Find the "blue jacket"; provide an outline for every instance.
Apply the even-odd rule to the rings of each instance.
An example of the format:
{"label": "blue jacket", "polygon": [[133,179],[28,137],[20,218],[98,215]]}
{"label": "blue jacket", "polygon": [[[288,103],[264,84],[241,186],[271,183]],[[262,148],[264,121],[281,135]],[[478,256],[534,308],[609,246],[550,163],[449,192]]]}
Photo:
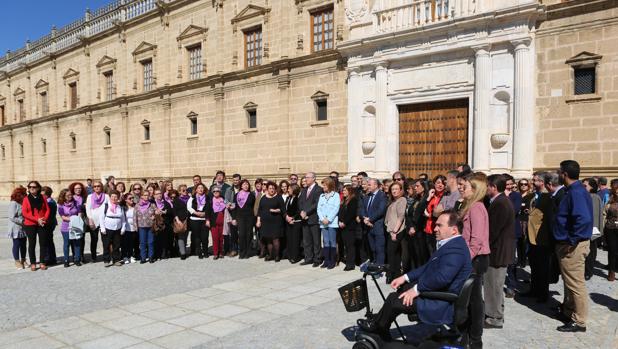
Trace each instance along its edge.
{"label": "blue jacket", "polygon": [[571,245],[575,245],[580,241],[590,240],[593,227],[593,212],[591,196],[590,195],[580,181],[576,181],[566,188],[566,192],[564,197],[560,202],[553,226],[553,233],[554,237],[557,242],[566,242]]}
{"label": "blue jacket", "polygon": [[361,211],[361,217],[368,217],[374,226],[374,227],[382,227],[384,223],[384,218],[386,213],[387,207],[387,200],[386,196],[382,190],[378,190],[376,194],[373,195],[373,200],[368,210],[369,199],[371,198],[368,193],[363,199],[363,203]]}
{"label": "blue jacket", "polygon": [[[328,200],[326,197],[327,194],[323,193],[320,196],[317,207],[317,213],[319,221],[320,227],[323,228],[329,227],[332,228],[338,228],[338,216],[340,205],[340,198],[338,192],[331,192]],[[329,222],[329,224],[325,226],[321,221],[326,218]]]}
{"label": "blue jacket", "polygon": [[[432,255],[427,263],[420,267],[406,274],[409,282],[417,284],[417,291],[421,294],[428,291],[438,291],[459,294],[464,283],[470,275],[472,270],[471,259],[468,246],[463,238],[460,236],[449,241],[436,251]],[[445,301],[425,299],[419,297],[414,300],[419,318],[423,323],[434,325],[447,324],[452,324],[454,315],[454,305]]]}

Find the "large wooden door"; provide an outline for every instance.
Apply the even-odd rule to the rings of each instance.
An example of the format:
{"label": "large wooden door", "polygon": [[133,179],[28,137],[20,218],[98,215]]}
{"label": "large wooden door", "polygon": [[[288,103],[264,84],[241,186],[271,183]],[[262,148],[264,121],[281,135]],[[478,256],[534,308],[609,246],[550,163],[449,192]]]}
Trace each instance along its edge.
{"label": "large wooden door", "polygon": [[456,169],[458,164],[467,163],[468,133],[468,99],[434,102],[399,106],[400,125],[399,136],[400,154],[399,169],[408,176],[416,177],[421,173],[427,173],[431,178],[436,175],[445,173],[449,170]]}

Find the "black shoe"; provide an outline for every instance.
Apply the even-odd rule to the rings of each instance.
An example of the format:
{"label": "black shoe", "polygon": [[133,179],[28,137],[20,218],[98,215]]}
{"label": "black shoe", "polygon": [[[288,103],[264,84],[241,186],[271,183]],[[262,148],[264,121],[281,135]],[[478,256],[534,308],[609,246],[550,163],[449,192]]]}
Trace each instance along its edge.
{"label": "black shoe", "polygon": [[299,260],[301,259],[294,259],[290,260],[290,262],[291,264],[295,264],[301,261]]}
{"label": "black shoe", "polygon": [[549,300],[549,296],[547,295],[545,296],[537,297],[536,302],[537,303],[542,304],[540,303],[545,303]]}
{"label": "black shoe", "polygon": [[515,294],[515,291],[509,288],[505,289],[505,297],[508,298],[514,298]]}
{"label": "black shoe", "polygon": [[587,281],[591,279],[592,277],[592,275],[585,275],[585,280]]}
{"label": "black shoe", "polygon": [[151,264],[155,263],[155,259],[153,258],[154,259],[150,259],[149,263]]}
{"label": "black shoe", "polygon": [[312,264],[312,262],[306,260],[302,262],[299,264],[302,266]]}
{"label": "black shoe", "polygon": [[275,259],[275,263],[281,262],[280,261],[280,257],[276,257]]}
{"label": "black shoe", "polygon": [[324,260],[322,264],[321,263],[320,268],[326,268],[330,265],[329,264],[327,260]]}
{"label": "black shoe", "polygon": [[518,296],[521,297],[528,298],[532,298],[537,297],[537,295],[531,292],[526,292],[524,293],[519,293]]}
{"label": "black shoe", "polygon": [[350,271],[355,269],[355,266],[351,265],[350,266],[346,266],[344,269],[344,271]]}
{"label": "black shoe", "polygon": [[78,262],[75,262],[75,265],[79,267],[80,266],[82,266],[82,264],[79,260]]}
{"label": "black shoe", "polygon": [[200,254],[198,258],[200,259],[204,259],[204,255],[202,255]]}
{"label": "black shoe", "polygon": [[312,265],[313,268],[316,268],[320,266],[320,263],[316,261],[316,263],[315,261]]}
{"label": "black shoe", "polygon": [[576,322],[571,321],[562,326],[557,327],[557,330],[561,332],[586,332],[586,327],[580,326],[575,323]]}
{"label": "black shoe", "polygon": [[141,259],[140,264],[144,264],[147,263],[146,260],[142,260]]}
{"label": "black shoe", "polygon": [[182,260],[186,260],[187,256],[185,255],[181,255],[180,258]]}
{"label": "black shoe", "polygon": [[70,266],[69,262],[65,262],[64,265],[65,268],[68,268]]}
{"label": "black shoe", "polygon": [[358,319],[357,321],[357,325],[363,330],[367,332],[375,333],[378,331],[377,324],[374,322],[370,320],[366,319]]}
{"label": "black shoe", "polygon": [[485,321],[483,325],[483,328],[486,329],[502,329],[503,327],[503,325],[496,325],[489,323]]}
{"label": "black shoe", "polygon": [[97,261],[97,256],[95,255],[93,255],[91,259],[92,264],[93,263],[96,263]]}

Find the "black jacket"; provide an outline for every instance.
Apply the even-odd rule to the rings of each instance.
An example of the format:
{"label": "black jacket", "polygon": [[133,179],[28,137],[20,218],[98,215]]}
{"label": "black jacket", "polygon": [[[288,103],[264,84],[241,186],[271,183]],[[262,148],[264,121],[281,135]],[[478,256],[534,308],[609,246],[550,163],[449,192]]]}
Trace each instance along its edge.
{"label": "black jacket", "polygon": [[317,206],[320,196],[323,192],[322,188],[316,183],[315,184],[308,198],[307,193],[308,188],[303,188],[299,196],[298,206],[301,211],[305,211],[308,217],[307,221],[306,219],[307,224],[314,225],[319,224],[318,220],[317,211]]}

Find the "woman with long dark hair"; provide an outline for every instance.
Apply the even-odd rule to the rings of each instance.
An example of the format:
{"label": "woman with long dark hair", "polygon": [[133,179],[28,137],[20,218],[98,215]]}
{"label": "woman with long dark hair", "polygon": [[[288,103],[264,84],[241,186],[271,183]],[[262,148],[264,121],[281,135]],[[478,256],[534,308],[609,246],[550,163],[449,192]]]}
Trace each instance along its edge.
{"label": "woman with long dark hair", "polygon": [[608,281],[615,281],[615,275],[618,270],[618,179],[615,179],[610,182],[610,197],[608,203],[605,208],[606,215],[606,219],[604,232],[607,243],[608,253]]}
{"label": "woman with long dark hair", "polygon": [[426,243],[426,235],[424,231],[427,217],[424,214],[427,203],[428,191],[428,185],[426,181],[419,179],[411,181],[412,185],[408,189],[409,198],[411,199],[406,208],[406,226],[408,230],[409,239],[410,263],[410,270],[415,269],[425,264],[428,260],[429,256]]}
{"label": "woman with long dark hair", "polygon": [[339,226],[341,230],[341,235],[345,249],[345,261],[346,265],[343,271],[350,271],[355,269],[356,257],[356,232],[358,228],[358,208],[359,202],[356,194],[356,190],[350,185],[345,185],[342,190],[343,196],[343,200],[338,214],[339,220]]}
{"label": "woman with long dark hair", "polygon": [[427,206],[425,213],[427,219],[425,228],[427,249],[430,256],[436,249],[436,240],[434,230],[437,217],[434,213],[434,210],[438,205],[445,192],[446,184],[446,177],[442,175],[437,175],[433,181],[433,188],[429,190],[427,200]]}
{"label": "woman with long dark hair", "polygon": [[288,195],[285,201],[286,236],[287,252],[290,263],[295,264],[301,260],[300,253],[300,245],[302,236],[300,210],[298,206],[298,199],[301,189],[298,184],[290,184],[286,191]]}
{"label": "woman with long dark hair", "polygon": [[32,181],[28,183],[28,195],[22,204],[22,212],[24,219],[24,230],[28,239],[28,251],[30,262],[30,267],[33,272],[37,269],[36,248],[37,236],[39,240],[40,260],[40,270],[46,270],[48,261],[48,235],[45,229],[45,225],[49,219],[50,211],[47,202],[47,198],[42,195],[41,190],[41,185],[36,181]]}
{"label": "woman with long dark hair", "polygon": [[195,254],[198,255],[199,259],[208,258],[208,237],[210,224],[209,215],[209,208],[210,204],[204,183],[198,183],[193,189],[193,196],[187,201],[187,208],[190,214],[188,225],[192,235],[192,246],[195,242]]}
{"label": "woman with long dark hair", "polygon": [[58,205],[58,213],[61,218],[61,225],[60,229],[63,239],[64,267],[69,267],[70,258],[69,257],[69,246],[73,251],[73,263],[78,266],[81,265],[81,242],[78,240],[70,240],[70,222],[72,216],[76,216],[80,213],[81,207],[74,199],[74,196],[69,189],[62,189],[59,195],[57,203]]}
{"label": "woman with long dark hair", "polygon": [[248,180],[244,179],[239,183],[240,189],[234,199],[235,208],[232,211],[233,220],[235,220],[238,228],[239,240],[239,259],[244,259],[249,258],[251,250],[251,245],[253,230],[253,226],[255,223],[254,207],[256,199],[255,195],[251,190],[251,186]]}
{"label": "woman with long dark hair", "polygon": [[[283,217],[285,209],[284,203],[280,195],[277,194],[277,185],[273,182],[269,181],[266,185],[266,192],[260,201],[256,226],[260,229],[260,234],[262,242],[262,249],[267,248],[269,256],[265,256],[265,261],[275,260],[275,262],[280,262],[280,239],[283,235],[284,229],[284,221]],[[264,255],[265,251],[263,249],[260,254]]]}
{"label": "woman with long dark hair", "polygon": [[22,212],[22,206],[24,199],[27,195],[27,191],[22,185],[13,190],[8,208],[8,237],[12,239],[13,244],[12,253],[14,258],[16,269],[24,269],[26,260],[27,237],[24,231],[24,218]]}

